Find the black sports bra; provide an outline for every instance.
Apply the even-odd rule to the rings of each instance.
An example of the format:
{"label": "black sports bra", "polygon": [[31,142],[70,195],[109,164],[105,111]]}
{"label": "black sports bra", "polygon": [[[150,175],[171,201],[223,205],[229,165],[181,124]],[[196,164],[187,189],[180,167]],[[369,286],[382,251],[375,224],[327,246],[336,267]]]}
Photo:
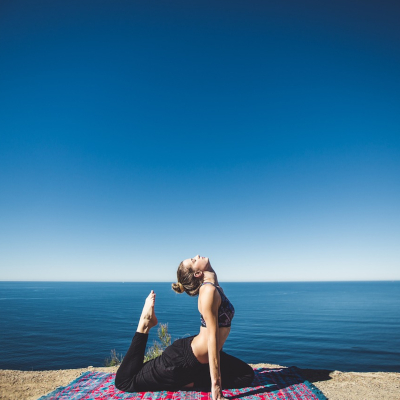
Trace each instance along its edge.
{"label": "black sports bra", "polygon": [[[218,310],[218,323],[219,327],[231,327],[231,322],[234,316],[235,311],[232,304],[222,291],[219,286],[217,286],[211,282],[205,282],[201,285],[203,285],[208,283],[213,285],[218,291],[221,296],[221,302],[220,306]],[[206,327],[206,323],[201,313],[200,315],[201,323],[201,327]]]}

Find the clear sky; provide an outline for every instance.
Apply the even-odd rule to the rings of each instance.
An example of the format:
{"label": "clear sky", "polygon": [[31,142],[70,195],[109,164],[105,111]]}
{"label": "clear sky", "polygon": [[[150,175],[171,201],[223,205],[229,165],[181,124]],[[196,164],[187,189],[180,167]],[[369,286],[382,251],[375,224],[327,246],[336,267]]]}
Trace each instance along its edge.
{"label": "clear sky", "polygon": [[400,279],[400,6],[398,0],[270,1],[163,1],[38,1],[2,0],[0,14],[0,280],[176,281],[176,268],[181,260],[198,254],[209,257],[221,281],[386,280]]}

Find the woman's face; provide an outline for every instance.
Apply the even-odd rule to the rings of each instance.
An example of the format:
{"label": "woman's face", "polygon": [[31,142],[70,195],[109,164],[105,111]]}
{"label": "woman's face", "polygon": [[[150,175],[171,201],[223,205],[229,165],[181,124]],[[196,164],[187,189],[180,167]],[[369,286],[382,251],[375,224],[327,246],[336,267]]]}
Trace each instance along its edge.
{"label": "woman's face", "polygon": [[211,269],[211,268],[208,257],[201,257],[200,255],[196,255],[195,257],[184,260],[183,263],[185,267],[191,267],[195,272],[199,271],[203,272]]}

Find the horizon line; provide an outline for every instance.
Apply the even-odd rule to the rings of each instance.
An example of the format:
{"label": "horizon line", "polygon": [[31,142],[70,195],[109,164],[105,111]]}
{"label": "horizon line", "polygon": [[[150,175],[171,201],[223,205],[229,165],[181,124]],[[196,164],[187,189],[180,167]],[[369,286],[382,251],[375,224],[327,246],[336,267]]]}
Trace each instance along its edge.
{"label": "horizon line", "polygon": [[[255,281],[250,280],[248,281],[227,281],[223,280],[220,282],[229,283],[317,283],[340,282],[400,282],[400,279],[380,279],[376,280],[292,280],[277,280],[265,281],[267,280]],[[4,282],[15,283],[27,283],[31,282],[42,283],[171,283],[175,283],[168,281],[148,281],[144,280],[134,281],[129,280],[127,281],[89,281],[81,280],[83,281],[75,280],[0,280],[0,283]]]}

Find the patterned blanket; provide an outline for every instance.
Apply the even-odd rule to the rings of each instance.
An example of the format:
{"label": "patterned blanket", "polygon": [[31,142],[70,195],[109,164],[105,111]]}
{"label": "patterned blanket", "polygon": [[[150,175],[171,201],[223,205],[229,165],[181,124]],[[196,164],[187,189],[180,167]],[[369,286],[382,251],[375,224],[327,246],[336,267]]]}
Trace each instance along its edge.
{"label": "patterned blanket", "polygon": [[[211,400],[211,393],[207,392],[188,391],[168,392],[170,391],[125,393],[115,388],[114,384],[115,374],[100,372],[90,371],[84,373],[78,378],[65,387],[61,387],[49,394],[41,397],[37,400],[115,400],[119,399],[142,400],[157,400],[162,399],[169,400]],[[229,399],[264,400],[291,400],[295,399],[300,400],[306,399],[313,400],[326,400],[326,397],[313,385],[301,377],[296,367],[289,368],[269,369],[263,368],[255,369],[255,378],[251,387],[239,389],[229,389],[223,391],[224,396]]]}

